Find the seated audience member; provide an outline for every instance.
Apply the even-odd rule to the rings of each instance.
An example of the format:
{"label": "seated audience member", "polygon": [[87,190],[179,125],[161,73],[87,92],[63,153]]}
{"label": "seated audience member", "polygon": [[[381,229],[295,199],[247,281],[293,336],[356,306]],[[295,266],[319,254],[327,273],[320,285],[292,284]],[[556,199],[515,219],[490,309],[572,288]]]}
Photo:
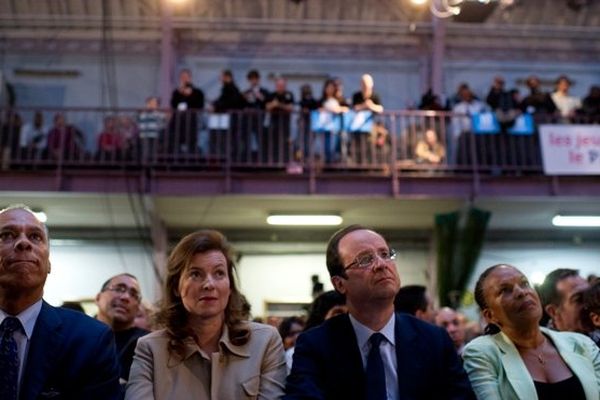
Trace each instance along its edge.
{"label": "seated audience member", "polygon": [[20,145],[24,152],[26,158],[32,159],[40,157],[43,149],[43,145],[46,141],[46,133],[48,132],[48,128],[44,123],[43,113],[40,111],[36,111],[33,117],[33,121],[25,123],[21,132],[21,140]]}
{"label": "seated audience member", "polygon": [[549,321],[545,321],[550,328],[560,331],[566,331],[583,333],[587,333],[582,324],[581,318],[582,302],[582,294],[589,286],[589,282],[579,275],[579,271],[572,269],[556,269],[548,274],[545,278],[543,283],[537,288],[542,303],[543,309],[547,315]]}
{"label": "seated audience member", "polygon": [[291,115],[294,103],[294,97],[292,92],[287,89],[287,82],[285,78],[280,77],[275,80],[275,91],[271,93],[267,99],[266,109],[270,114],[270,123],[268,139],[269,145],[271,152],[265,154],[271,154],[274,162],[288,161],[290,159],[291,145],[290,131]]}
{"label": "seated audience member", "polygon": [[568,91],[572,83],[570,79],[567,76],[563,75],[556,80],[555,86],[555,90],[551,95],[552,100],[556,106],[561,116],[561,122],[569,122],[575,115],[577,110],[583,106],[580,98],[569,95]]}
{"label": "seated audience member", "polygon": [[[378,114],[384,111],[379,95],[374,92],[374,82],[372,76],[368,74],[364,74],[361,78],[360,85],[361,90],[353,94],[352,101],[352,107],[356,112],[367,111]],[[359,163],[373,158],[371,154],[364,158],[370,152],[368,140],[371,132],[357,131],[349,133],[351,138],[349,145],[349,155],[353,161]]]}
{"label": "seated audience member", "polygon": [[469,320],[461,314],[460,316],[463,317],[463,322],[465,329],[465,343],[469,343],[469,342],[477,337],[481,336],[483,333],[483,328],[481,322],[478,320]]}
{"label": "seated audience member", "polygon": [[65,117],[62,113],[56,113],[54,117],[54,124],[48,133],[47,138],[47,152],[50,159],[74,160],[79,158],[82,153],[83,145],[83,133],[71,124],[68,124]]}
{"label": "seated audience member", "polygon": [[167,262],[167,272],[162,293],[163,298],[157,318],[166,328],[151,333],[139,339],[130,373],[125,399],[137,400],[196,399],[238,399],[256,397],[268,399],[278,399],[283,393],[286,370],[282,341],[276,329],[266,325],[241,320],[243,305],[234,275],[235,271],[233,250],[223,235],[217,231],[203,230],[185,236],[174,248]]}
{"label": "seated audience member", "polygon": [[166,148],[168,152],[193,152],[196,150],[198,126],[198,113],[204,109],[205,102],[204,93],[198,88],[193,85],[191,71],[188,69],[182,69],[179,74],[179,80],[178,87],[172,92],[170,103],[173,113],[169,124],[169,128],[165,135]]}
{"label": "seated audience member", "polygon": [[475,339],[466,346],[463,354],[464,364],[478,399],[483,400],[498,399],[542,400],[549,399],[591,400],[598,399],[600,383],[600,354],[598,348],[589,338],[579,334],[553,331],[538,325],[543,313],[539,297],[526,278],[519,270],[509,265],[500,264],[490,267],[479,277],[475,289],[475,298],[488,324],[486,335]]}
{"label": "seated audience member", "polygon": [[64,399],[113,400],[119,398],[119,373],[113,335],[109,328],[83,313],[49,305],[42,297],[46,280],[51,270],[49,255],[49,241],[47,227],[39,221],[30,209],[22,205],[16,205],[0,211],[0,400],[33,399]]}
{"label": "seated audience member", "polygon": [[149,333],[150,331],[136,327],[134,322],[141,303],[141,291],[136,277],[128,273],[124,273],[109,278],[102,286],[100,291],[96,296],[95,302],[98,307],[97,319],[106,324],[113,330],[115,337],[116,347],[120,365],[120,381],[123,385],[127,381],[136,345],[139,338]]}
{"label": "seated audience member", "polygon": [[539,116],[544,116],[547,118],[551,117],[555,112],[557,108],[549,93],[547,93],[541,90],[541,84],[539,79],[537,76],[533,75],[526,79],[526,84],[530,91],[530,93],[522,100],[520,107],[522,111]]}
{"label": "seated audience member", "polygon": [[592,283],[590,287],[583,292],[582,320],[584,327],[594,342],[600,347],[600,280],[597,279],[596,281]]}
{"label": "seated audience member", "polygon": [[144,330],[151,331],[155,330],[155,326],[154,319],[156,311],[153,305],[146,301],[142,301],[139,308],[134,320],[134,325],[139,328]]}
{"label": "seated audience member", "polygon": [[277,330],[282,321],[282,317],[270,315],[266,319],[266,324],[275,327]]}
{"label": "seated audience member", "polygon": [[291,370],[295,343],[298,336],[304,329],[304,322],[301,318],[293,316],[293,317],[284,318],[279,326],[278,330],[283,342],[285,353],[287,372],[289,373]]}
{"label": "seated audience member", "polygon": [[382,236],[375,232],[358,225],[352,225],[336,232],[329,241],[327,249],[327,266],[335,289],[346,297],[349,313],[331,318],[319,326],[304,332],[297,338],[291,374],[287,378],[286,395],[283,399],[385,399],[392,398],[409,399],[472,399],[473,394],[470,384],[447,333],[441,329],[410,316],[394,312],[394,297],[399,288],[400,282],[395,263],[395,253]]}
{"label": "seated audience member", "polygon": [[438,139],[437,133],[432,129],[427,129],[421,139],[416,143],[415,152],[416,160],[418,163],[439,164],[444,161],[446,153],[445,147]]}
{"label": "seated audience member", "polygon": [[164,133],[166,121],[166,114],[159,109],[160,103],[157,97],[152,96],[146,99],[145,108],[137,115],[137,123],[139,131],[139,135],[141,150],[141,156],[143,161],[152,161],[156,159],[159,139]]}
{"label": "seated audience member", "polygon": [[395,311],[397,312],[410,314],[421,320],[434,324],[436,312],[434,306],[433,301],[425,286],[417,285],[408,285],[400,288],[395,297],[394,303]]}
{"label": "seated audience member", "polygon": [[85,310],[81,304],[80,302],[74,301],[66,301],[62,303],[60,307],[62,308],[69,309],[80,312],[85,314]]}
{"label": "seated audience member", "polygon": [[309,308],[309,312],[304,329],[305,330],[318,326],[328,319],[338,315],[347,313],[347,308],[345,304],[345,297],[335,290],[324,292],[314,299]]}
{"label": "seated audience member", "polygon": [[451,308],[447,307],[444,307],[437,311],[435,318],[435,325],[444,328],[450,337],[454,345],[458,355],[462,356],[465,344],[465,328],[463,320],[458,312]]}
{"label": "seated audience member", "polygon": [[125,146],[123,138],[118,128],[116,117],[111,116],[104,119],[104,127],[98,138],[98,145],[97,158],[101,160],[110,160],[121,159]]}

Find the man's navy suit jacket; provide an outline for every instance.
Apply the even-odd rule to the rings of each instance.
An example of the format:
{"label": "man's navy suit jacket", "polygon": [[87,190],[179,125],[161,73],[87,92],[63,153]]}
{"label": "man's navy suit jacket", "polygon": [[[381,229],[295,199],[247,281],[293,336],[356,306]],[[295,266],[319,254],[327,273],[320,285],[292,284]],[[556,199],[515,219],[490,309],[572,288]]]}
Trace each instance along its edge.
{"label": "man's navy suit jacket", "polygon": [[[366,379],[361,356],[354,331],[348,315],[344,314],[330,319],[323,324],[300,335],[296,342],[291,373],[287,379],[285,399],[365,399]],[[429,399],[475,399],[470,383],[448,334],[442,329],[405,314],[396,314],[395,332],[399,394],[400,400]]]}
{"label": "man's navy suit jacket", "polygon": [[114,341],[114,335],[108,326],[80,312],[51,306],[44,301],[33,331],[22,380],[19,400],[50,399],[110,400],[119,398],[119,369]]}

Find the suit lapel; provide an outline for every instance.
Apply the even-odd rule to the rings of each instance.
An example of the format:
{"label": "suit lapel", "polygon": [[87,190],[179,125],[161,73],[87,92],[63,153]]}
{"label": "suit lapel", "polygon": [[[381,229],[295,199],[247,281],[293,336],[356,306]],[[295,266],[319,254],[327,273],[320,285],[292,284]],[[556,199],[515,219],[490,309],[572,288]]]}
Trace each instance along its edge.
{"label": "suit lapel", "polygon": [[330,341],[336,348],[332,353],[335,359],[333,361],[334,369],[339,376],[333,386],[337,387],[339,393],[344,392],[349,394],[353,397],[361,397],[365,390],[365,376],[362,358],[354,330],[347,313],[338,317],[336,321],[330,320],[332,322],[330,334],[332,335]]}
{"label": "suit lapel", "polygon": [[508,380],[513,388],[519,399],[537,399],[537,393],[532,379],[522,359],[513,343],[505,334],[501,332],[492,337],[500,349],[501,357],[501,361]]}
{"label": "suit lapel", "polygon": [[405,319],[401,314],[396,313],[395,326],[395,338],[396,342],[397,372],[400,398],[410,398],[415,391],[415,387],[419,380],[421,367],[420,362],[421,357],[419,355],[421,352],[416,341],[417,335],[413,327]]}
{"label": "suit lapel", "polygon": [[29,349],[24,372],[24,377],[21,388],[22,389],[21,398],[25,400],[37,398],[40,393],[43,389],[51,370],[57,366],[55,361],[59,351],[62,340],[62,336],[60,329],[62,323],[58,314],[53,308],[44,301],[42,307],[34,328]]}

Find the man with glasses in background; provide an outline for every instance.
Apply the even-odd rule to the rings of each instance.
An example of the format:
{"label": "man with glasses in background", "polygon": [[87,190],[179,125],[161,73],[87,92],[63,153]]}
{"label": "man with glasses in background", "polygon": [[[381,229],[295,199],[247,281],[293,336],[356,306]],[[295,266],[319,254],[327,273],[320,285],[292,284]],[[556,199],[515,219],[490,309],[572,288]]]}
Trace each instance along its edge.
{"label": "man with glasses in background", "polygon": [[326,260],[332,283],[337,291],[345,295],[348,313],[331,318],[321,325],[300,335],[296,343],[291,374],[288,376],[285,399],[414,399],[418,398],[437,399],[475,399],[470,384],[460,363],[452,343],[446,332],[411,316],[394,313],[394,298],[401,285],[394,260],[395,253],[380,234],[359,225],[353,225],[335,232],[328,244]]}
{"label": "man with glasses in background", "polygon": [[96,303],[98,307],[98,312],[97,319],[109,325],[114,332],[117,352],[120,365],[120,383],[123,385],[127,382],[134,353],[138,338],[143,336],[150,332],[134,325],[135,318],[139,310],[141,303],[141,293],[139,284],[137,278],[133,275],[126,273],[122,273],[108,279],[102,286],[100,291],[96,297]]}
{"label": "man with glasses in background", "polygon": [[46,279],[51,270],[49,256],[49,243],[47,227],[25,205],[15,205],[0,211],[0,400],[33,399],[65,399],[108,400],[117,399],[119,395],[118,370],[113,334],[105,325],[80,312],[51,306],[42,299]]}

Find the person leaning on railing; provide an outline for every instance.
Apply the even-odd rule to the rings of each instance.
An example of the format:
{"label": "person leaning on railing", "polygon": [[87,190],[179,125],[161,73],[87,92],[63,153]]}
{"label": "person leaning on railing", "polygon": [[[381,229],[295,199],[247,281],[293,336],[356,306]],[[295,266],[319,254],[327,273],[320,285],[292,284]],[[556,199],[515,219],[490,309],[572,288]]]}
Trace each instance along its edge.
{"label": "person leaning on railing", "polygon": [[432,129],[425,130],[424,136],[417,142],[415,150],[416,161],[419,163],[438,164],[442,163],[444,161],[446,153],[445,146],[439,142],[436,132]]}

